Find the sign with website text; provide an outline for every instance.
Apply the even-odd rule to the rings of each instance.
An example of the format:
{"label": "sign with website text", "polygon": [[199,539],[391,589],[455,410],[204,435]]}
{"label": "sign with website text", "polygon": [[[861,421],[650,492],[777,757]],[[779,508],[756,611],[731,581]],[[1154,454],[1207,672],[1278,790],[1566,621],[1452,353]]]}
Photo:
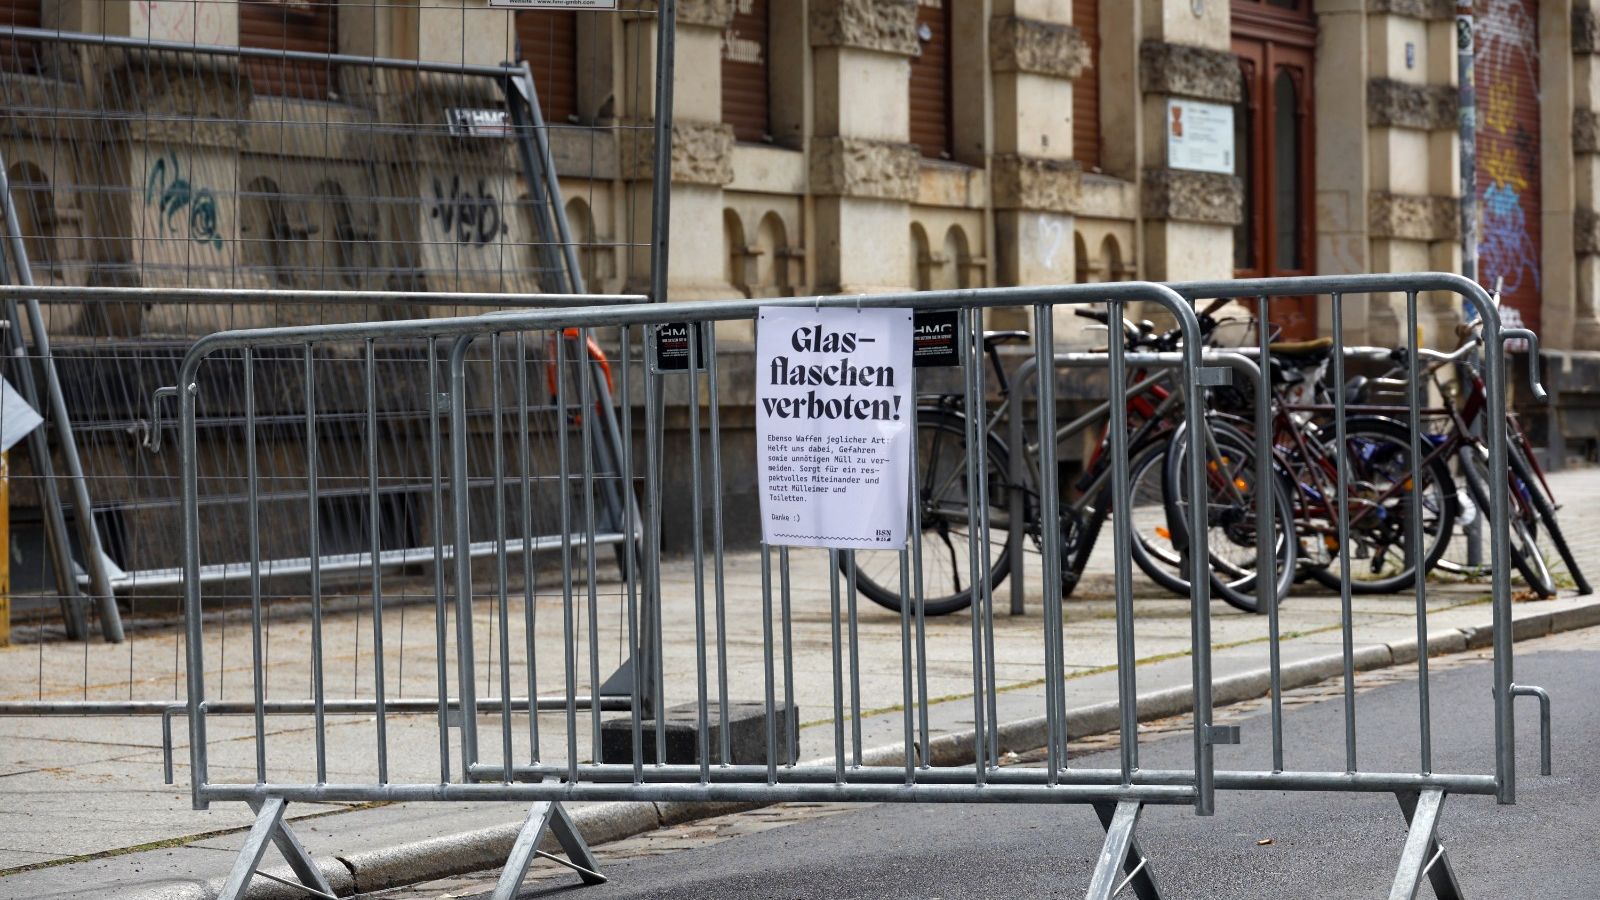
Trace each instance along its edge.
{"label": "sign with website text", "polygon": [[912,436],[912,313],[908,310],[765,308],[758,317],[756,368],[756,424],[764,541],[773,545],[851,549],[900,549],[904,546]]}
{"label": "sign with website text", "polygon": [[1171,168],[1229,174],[1235,172],[1235,159],[1233,109],[1230,105],[1172,98],[1167,103],[1167,130],[1168,164]]}

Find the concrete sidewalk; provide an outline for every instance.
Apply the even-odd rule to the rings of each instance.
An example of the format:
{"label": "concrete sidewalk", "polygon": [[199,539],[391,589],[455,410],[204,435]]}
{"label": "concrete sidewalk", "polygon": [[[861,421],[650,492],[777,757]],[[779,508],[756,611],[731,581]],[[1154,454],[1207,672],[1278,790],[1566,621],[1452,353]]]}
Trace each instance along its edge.
{"label": "concrete sidewalk", "polygon": [[[169,896],[208,896],[202,883],[225,874],[252,818],[243,806],[220,804],[203,813],[188,809],[185,737],[179,720],[177,787],[161,785],[159,722],[148,719],[0,719],[0,897],[125,896],[159,888]],[[379,807],[297,804],[290,809],[300,835],[335,876],[340,891],[378,889],[411,877],[437,877],[446,862],[476,869],[497,863],[526,810],[509,804],[402,804]],[[169,626],[140,630],[127,645],[20,645],[0,652],[0,695],[8,699],[106,697],[170,698],[181,693],[181,643]],[[1067,606],[1068,697],[1076,735],[1113,726],[1116,693],[1109,535],[1090,577]],[[796,682],[804,758],[833,753],[828,589],[820,553],[795,554],[794,586]],[[1188,603],[1139,580],[1137,635],[1141,716],[1169,715],[1185,705],[1190,680]],[[1003,737],[1010,750],[1039,746],[1043,692],[1038,595],[1021,617],[997,616],[995,641]],[[938,763],[960,759],[959,734],[972,728],[971,619],[963,614],[928,621],[930,717]],[[899,616],[861,600],[863,747],[897,744],[902,735]],[[1280,615],[1286,679],[1302,685],[1337,673],[1341,638],[1338,597],[1316,593],[1292,596]],[[727,559],[728,661],[732,699],[758,699],[761,687],[760,571],[754,553]],[[1214,603],[1213,660],[1219,703],[1259,696],[1265,690],[1266,620]],[[385,683],[388,696],[432,696],[436,688],[432,600],[421,606],[385,606]],[[1415,659],[1415,600],[1408,594],[1355,599],[1353,628],[1359,666],[1367,668]],[[1434,652],[1451,652],[1488,641],[1487,585],[1435,583],[1429,589],[1429,629]],[[372,696],[371,618],[353,609],[327,617],[325,657],[330,696]],[[666,571],[668,701],[681,703],[694,697],[693,569],[677,561]],[[1553,477],[1567,533],[1591,577],[1600,563],[1600,470],[1579,470]],[[282,699],[306,697],[309,626],[285,600],[270,632],[269,694]],[[435,782],[439,779],[437,720],[427,715],[390,718],[390,779]],[[249,623],[235,619],[208,631],[208,689],[212,697],[249,698]],[[329,781],[372,780],[375,726],[366,716],[329,718]],[[273,781],[314,781],[310,718],[269,718],[269,764]],[[213,718],[211,763],[214,780],[254,781],[253,722],[248,718]],[[1567,597],[1515,605],[1518,638],[1600,623],[1600,600]],[[537,674],[543,694],[560,689],[563,669],[560,593],[541,583],[535,603]],[[691,814],[663,804],[614,804],[579,812],[595,839],[625,835]],[[620,660],[617,582],[596,584],[599,632],[595,665],[603,678]],[[480,696],[498,693],[497,619],[486,601],[474,612],[480,653]],[[523,606],[509,602],[512,693],[525,694],[528,674],[521,658]],[[540,715],[541,746],[549,760],[564,758],[565,717]],[[500,759],[500,718],[483,716],[479,741],[486,763]],[[394,846],[474,830],[473,838],[394,853]],[[513,752],[520,760],[531,752],[525,720],[513,730]],[[577,720],[580,757],[589,758],[590,724],[582,713]],[[578,688],[587,690],[590,647],[578,647]]]}

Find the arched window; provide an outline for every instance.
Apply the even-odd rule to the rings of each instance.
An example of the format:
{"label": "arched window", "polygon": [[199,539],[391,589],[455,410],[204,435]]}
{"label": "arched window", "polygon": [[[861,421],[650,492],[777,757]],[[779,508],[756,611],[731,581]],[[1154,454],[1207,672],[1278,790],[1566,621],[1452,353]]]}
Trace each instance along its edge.
{"label": "arched window", "polygon": [[792,285],[791,274],[788,270],[789,256],[786,233],[787,229],[781,217],[775,212],[768,212],[762,219],[757,230],[757,249],[760,254],[757,263],[759,274],[758,283],[764,296],[787,296]]}
{"label": "arched window", "polygon": [[1081,232],[1074,232],[1074,258],[1075,266],[1074,283],[1088,283],[1093,279],[1094,269],[1093,262],[1089,256],[1086,240]]}
{"label": "arched window", "polygon": [[1105,280],[1112,281],[1119,281],[1126,280],[1130,274],[1125,270],[1120,246],[1115,237],[1108,234],[1102,242],[1100,255],[1104,265]]}
{"label": "arched window", "polygon": [[516,13],[516,29],[519,58],[527,62],[533,78],[543,117],[548,124],[569,124],[577,119],[578,13],[570,10],[524,10]]}
{"label": "arched window", "polygon": [[[33,163],[18,163],[11,166],[7,173],[19,220],[20,229],[30,268],[37,282],[47,284],[53,282],[56,269],[55,227],[56,223],[53,190],[45,172]],[[9,277],[16,278],[17,272],[8,272]]]}
{"label": "arched window", "polygon": [[927,234],[921,224],[914,222],[911,227],[911,264],[910,281],[916,290],[922,291],[931,290],[931,275],[930,268],[936,264]]}
{"label": "arched window", "polygon": [[755,275],[751,270],[754,257],[746,239],[744,228],[739,214],[731,209],[724,209],[724,244],[725,280],[748,296],[755,281]]}
{"label": "arched window", "polygon": [[910,141],[918,146],[924,158],[951,159],[954,151],[951,33],[951,6],[954,0],[918,0],[916,25],[920,53],[911,60],[909,87],[910,113]]}
{"label": "arched window", "polygon": [[[242,47],[322,53],[338,53],[338,3],[334,0],[305,0],[289,3],[278,0],[242,0],[239,4],[239,40]],[[267,59],[247,59],[245,68],[256,94],[319,100],[334,99],[337,86],[336,67],[330,62],[313,62]]]}
{"label": "arched window", "polygon": [[278,185],[269,178],[262,177],[250,181],[240,199],[240,250],[243,267],[258,271],[269,279],[275,287],[290,288],[295,286],[293,266],[293,236],[287,211]]}

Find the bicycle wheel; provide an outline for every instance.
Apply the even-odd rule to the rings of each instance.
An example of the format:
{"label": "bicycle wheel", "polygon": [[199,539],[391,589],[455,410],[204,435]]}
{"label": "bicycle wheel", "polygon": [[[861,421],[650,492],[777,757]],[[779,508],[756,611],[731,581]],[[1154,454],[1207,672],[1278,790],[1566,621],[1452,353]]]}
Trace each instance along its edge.
{"label": "bicycle wheel", "polygon": [[[1556,589],[1545,551],[1539,545],[1540,516],[1532,501],[1532,495],[1542,493],[1536,489],[1530,492],[1528,486],[1533,484],[1531,472],[1519,453],[1507,453],[1510,466],[1508,533],[1511,562],[1529,588],[1543,597],[1554,596]],[[1488,449],[1480,445],[1466,447],[1459,455],[1460,467],[1474,501],[1485,515],[1490,508]],[[1484,551],[1486,555],[1492,552],[1486,544]]]}
{"label": "bicycle wheel", "polygon": [[1131,547],[1131,555],[1136,565],[1152,580],[1162,587],[1180,596],[1189,596],[1189,584],[1182,567],[1182,555],[1175,543],[1169,526],[1164,479],[1169,442],[1163,441],[1148,448],[1134,459],[1130,469],[1132,531],[1135,538]]}
{"label": "bicycle wheel", "polygon": [[[969,541],[972,532],[969,499],[967,420],[961,413],[939,409],[925,409],[918,412],[915,468],[921,531],[912,537],[921,543],[923,612],[931,616],[946,615],[971,605],[975,583]],[[1010,529],[1007,489],[1008,454],[1003,443],[990,433],[986,445],[988,541],[982,552],[987,564],[983,574],[992,592],[1008,573],[1010,554],[1006,544]],[[896,612],[902,609],[900,553],[896,551],[855,551],[855,585],[868,599]],[[841,553],[840,566],[844,569],[846,557]],[[910,589],[915,590],[915,571]]]}
{"label": "bicycle wheel", "polygon": [[[1349,497],[1345,499],[1350,533],[1350,589],[1353,594],[1393,593],[1413,586],[1416,570],[1411,543],[1411,443],[1409,429],[1397,422],[1377,417],[1358,417],[1346,421],[1346,441]],[[1456,486],[1445,459],[1436,456],[1423,465],[1421,493],[1425,572],[1441,558],[1449,544],[1459,512]],[[1324,503],[1324,527],[1333,557],[1328,566],[1310,570],[1311,577],[1330,589],[1338,589],[1343,581],[1337,546],[1337,507]],[[1334,424],[1321,427],[1316,435],[1329,467],[1337,466],[1337,436]],[[1430,445],[1424,441],[1424,454]]]}
{"label": "bicycle wheel", "polygon": [[[1245,612],[1263,612],[1255,592],[1258,543],[1262,529],[1257,512],[1254,440],[1238,430],[1220,422],[1210,422],[1206,466],[1208,545],[1212,590],[1217,597]],[[1286,596],[1297,572],[1295,525],[1288,494],[1280,477],[1274,477],[1270,486],[1273,515],[1273,598],[1278,603]],[[1189,506],[1187,459],[1191,443],[1185,426],[1175,433],[1167,454],[1164,482],[1168,503],[1174,508],[1169,525],[1175,547],[1186,547]],[[1183,593],[1188,593],[1188,580],[1183,578]]]}

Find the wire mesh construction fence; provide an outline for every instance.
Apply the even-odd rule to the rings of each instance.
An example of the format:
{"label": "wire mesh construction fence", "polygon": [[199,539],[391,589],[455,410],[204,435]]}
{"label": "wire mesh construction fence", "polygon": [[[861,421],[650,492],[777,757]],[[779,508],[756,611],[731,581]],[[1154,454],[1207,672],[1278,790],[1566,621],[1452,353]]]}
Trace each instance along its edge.
{"label": "wire mesh construction fence", "polygon": [[[526,307],[519,294],[569,295],[643,288],[655,263],[655,132],[671,123],[670,107],[643,76],[613,96],[611,67],[632,53],[632,71],[649,74],[652,38],[671,39],[654,9],[592,12],[421,7],[400,13],[381,3],[140,3],[125,23],[96,3],[101,34],[61,28],[65,10],[0,26],[0,170],[6,175],[6,275],[15,285],[47,288],[6,294],[10,344],[4,374],[46,421],[10,466],[21,562],[13,571],[19,637],[87,633],[86,614],[114,641],[125,613],[158,615],[175,607],[177,493],[173,473],[143,447],[155,436],[149,390],[173,381],[177,359],[198,336],[226,328],[434,316]],[[332,555],[377,526],[393,562],[417,542],[416,492],[396,473],[376,514],[334,487],[323,498],[321,548]],[[326,425],[315,462],[327,474],[358,468],[363,388],[327,359],[314,366]],[[310,459],[303,448],[272,444],[292,367],[260,359],[254,387],[264,466]],[[218,403],[202,443],[214,460],[237,462],[246,451],[239,426],[245,386],[235,384],[232,404]],[[384,465],[420,457],[424,409],[384,408]],[[374,347],[386,369],[377,400],[425,369],[419,347]],[[419,38],[408,59],[385,55],[380,35],[399,26],[398,15]],[[308,549],[274,533],[269,556],[288,561]],[[533,415],[534,443],[550,447],[548,411]],[[219,486],[213,502],[237,508],[244,499]]]}

